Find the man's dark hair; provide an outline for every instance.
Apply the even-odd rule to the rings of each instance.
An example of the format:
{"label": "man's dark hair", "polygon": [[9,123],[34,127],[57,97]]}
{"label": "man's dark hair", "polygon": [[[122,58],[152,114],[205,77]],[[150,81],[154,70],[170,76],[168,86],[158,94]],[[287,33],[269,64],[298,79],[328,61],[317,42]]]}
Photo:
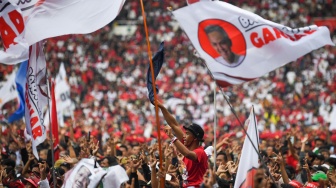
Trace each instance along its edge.
{"label": "man's dark hair", "polygon": [[232,44],[232,42],[227,33],[223,28],[217,25],[210,25],[206,27],[205,28],[204,30],[208,36],[209,33],[215,32],[219,32],[223,37],[222,43],[223,41],[223,43],[228,45],[231,46]]}
{"label": "man's dark hair", "polygon": [[225,152],[221,151],[222,152],[217,153],[217,157],[221,155],[225,156],[224,157],[224,160],[227,161],[227,156]]}
{"label": "man's dark hair", "polygon": [[4,165],[9,166],[13,168],[15,168],[16,164],[14,160],[10,159],[5,159],[1,161],[1,165]]}

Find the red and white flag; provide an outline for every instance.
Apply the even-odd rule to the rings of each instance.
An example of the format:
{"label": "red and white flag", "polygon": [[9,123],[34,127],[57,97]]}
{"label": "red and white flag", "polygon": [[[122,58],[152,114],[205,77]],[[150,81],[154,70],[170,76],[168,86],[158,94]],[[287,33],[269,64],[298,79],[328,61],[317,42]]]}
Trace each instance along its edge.
{"label": "red and white flag", "polygon": [[207,66],[214,77],[218,85],[224,87],[229,85],[238,84],[255,79],[304,55],[314,50],[327,45],[334,45],[331,40],[329,31],[327,27],[318,27],[315,25],[294,29],[266,20],[259,16],[250,12],[221,1],[201,1],[179,9],[173,12],[175,17],[188,36],[197,51],[199,56],[205,60]]}
{"label": "red and white flag", "polygon": [[211,1],[209,0],[186,0],[186,1],[188,5],[199,2],[204,1]]}
{"label": "red and white flag", "polygon": [[[253,178],[255,174],[256,170],[259,166],[258,158],[258,154],[256,151],[256,149],[259,153],[258,145],[259,141],[259,134],[256,126],[257,124],[256,118],[253,109],[251,109],[250,115],[248,119],[246,120],[245,125],[248,125],[247,132],[251,140],[249,140],[247,136],[245,138],[239,163],[237,174],[234,186],[234,188],[245,188],[254,187],[253,184]],[[251,144],[252,140],[253,145]],[[253,147],[254,144],[255,148]]]}
{"label": "red and white flag", "polygon": [[[54,138],[53,146],[54,150],[59,144],[58,127],[57,109],[55,93],[55,84],[52,80],[51,85],[51,128],[52,134]],[[56,150],[54,153],[54,157],[55,161],[59,159],[59,150]]]}
{"label": "red and white flag", "polygon": [[27,80],[26,84],[25,97],[25,116],[27,132],[31,136],[33,153],[38,160],[38,153],[36,147],[40,144],[45,141],[46,137],[46,128],[44,123],[43,112],[46,109],[48,100],[47,92],[46,77],[46,64],[45,57],[43,51],[42,42],[38,42],[30,47],[30,53],[26,78]]}
{"label": "red and white flag", "polygon": [[84,34],[93,32],[103,27],[115,19],[119,13],[125,1],[126,0],[101,0],[97,1],[89,0],[40,0],[35,5],[30,12],[25,23],[26,23],[26,31],[24,37],[27,40],[29,45],[31,45],[44,39],[70,34]]}
{"label": "red and white flag", "polygon": [[29,46],[25,39],[23,38],[25,30],[25,26],[23,17],[21,13],[21,10],[16,7],[12,3],[7,0],[2,0],[0,3],[0,33],[3,45],[5,50],[4,51],[0,50],[0,63],[6,64],[8,65],[20,63],[28,59]]}

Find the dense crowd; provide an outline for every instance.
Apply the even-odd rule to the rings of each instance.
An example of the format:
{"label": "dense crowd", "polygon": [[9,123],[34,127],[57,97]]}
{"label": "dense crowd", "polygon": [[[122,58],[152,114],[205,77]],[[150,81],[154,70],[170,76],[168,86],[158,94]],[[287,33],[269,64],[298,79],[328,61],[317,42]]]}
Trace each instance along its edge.
{"label": "dense crowd", "polygon": [[[261,140],[259,148],[268,169],[259,168],[255,177],[255,187],[271,187],[278,184],[284,187],[315,187],[336,187],[336,174],[334,168],[336,164],[336,132],[328,129],[335,119],[332,113],[336,98],[336,47],[327,46],[312,52],[260,78],[242,85],[217,89],[217,133],[213,132],[215,111],[213,107],[215,84],[203,61],[194,56],[192,45],[166,7],[176,9],[187,4],[181,0],[145,2],[152,52],[156,51],[161,41],[165,41],[166,59],[156,83],[160,87],[159,97],[181,125],[196,123],[202,126],[205,133],[203,147],[208,148],[209,166],[207,175],[204,179],[204,187],[230,187],[234,183],[244,136],[240,123],[245,121],[253,104],[257,117]],[[115,21],[94,33],[85,35],[70,35],[47,40],[46,49],[47,66],[53,78],[57,75],[59,65],[64,62],[71,90],[72,107],[63,112],[64,123],[59,129],[60,145],[56,150],[60,151],[60,158],[53,165],[51,160],[50,137],[39,148],[39,161],[32,156],[31,145],[24,138],[25,122],[19,121],[3,128],[1,139],[2,148],[1,163],[1,178],[3,186],[18,187],[26,185],[37,187],[39,181],[47,179],[47,184],[52,184],[52,169],[56,169],[57,185],[61,186],[68,173],[81,159],[94,157],[104,169],[117,164],[124,168],[130,180],[123,187],[158,187],[157,177],[171,176],[170,181],[166,181],[166,187],[181,187],[183,180],[180,170],[181,155],[170,142],[170,137],[162,130],[165,123],[161,118],[162,151],[164,158],[164,169],[158,170],[157,166],[158,153],[157,132],[154,107],[147,98],[146,77],[148,62],[147,46],[139,1],[127,1]],[[255,13],[266,19],[294,28],[313,24],[314,17],[336,17],[336,3],[332,1],[254,1],[226,1]],[[136,28],[134,34],[118,36],[113,33],[115,27],[128,24]],[[13,101],[4,106],[0,115],[4,119],[17,109],[17,102]],[[15,67],[0,65],[0,81],[4,82]],[[217,150],[217,158],[212,157],[211,146]],[[336,43],[336,29],[331,34],[333,42]],[[213,145],[214,135],[218,141],[217,146]],[[70,118],[73,110],[75,118]],[[276,182],[269,178],[270,173]],[[211,168],[216,163],[216,169]],[[228,105],[228,100],[233,108]]]}

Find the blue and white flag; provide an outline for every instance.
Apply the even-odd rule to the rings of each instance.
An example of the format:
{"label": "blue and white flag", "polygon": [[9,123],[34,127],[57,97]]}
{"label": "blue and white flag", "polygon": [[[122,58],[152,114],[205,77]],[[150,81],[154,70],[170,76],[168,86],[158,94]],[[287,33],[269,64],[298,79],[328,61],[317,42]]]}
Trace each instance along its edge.
{"label": "blue and white flag", "polygon": [[8,122],[11,123],[20,119],[24,116],[25,109],[24,94],[25,93],[26,77],[28,61],[24,61],[20,66],[20,67],[16,75],[15,81],[16,85],[16,87],[19,97],[19,108],[8,118]]}

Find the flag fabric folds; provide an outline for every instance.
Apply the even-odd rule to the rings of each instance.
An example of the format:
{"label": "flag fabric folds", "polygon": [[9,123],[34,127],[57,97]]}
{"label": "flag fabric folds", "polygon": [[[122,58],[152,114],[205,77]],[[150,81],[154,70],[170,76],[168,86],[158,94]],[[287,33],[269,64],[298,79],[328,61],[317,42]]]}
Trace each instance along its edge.
{"label": "flag fabric folds", "polygon": [[0,62],[8,65],[15,64],[22,62],[28,59],[29,46],[25,39],[23,38],[25,30],[25,26],[23,17],[20,9],[16,8],[15,4],[13,4],[7,0],[2,0],[0,3],[0,33],[5,51],[0,50]]}
{"label": "flag fabric folds", "polygon": [[[51,129],[54,141],[53,145],[54,149],[59,145],[58,127],[57,109],[55,93],[55,83],[53,82],[51,82],[51,92],[50,90],[51,96]],[[59,159],[59,150],[56,150],[54,153],[54,157],[55,161]]]}
{"label": "flag fabric folds", "polygon": [[28,16],[26,22],[26,31],[24,37],[28,42],[29,46],[44,39],[69,34],[84,34],[93,32],[105,26],[115,19],[124,4],[125,0],[100,0],[99,2],[90,0],[45,0],[37,3]]}
{"label": "flag fabric folds", "polygon": [[43,116],[43,112],[47,107],[48,97],[47,93],[46,76],[46,63],[44,53],[43,54],[42,42],[38,42],[30,47],[30,53],[26,78],[25,105],[25,119],[27,132],[31,136],[33,153],[36,158],[39,159],[36,147],[46,139],[46,130]]}
{"label": "flag fabric folds", "polygon": [[[256,170],[259,166],[258,159],[258,154],[256,150],[254,149],[253,144],[259,152],[258,146],[259,142],[259,134],[256,126],[257,124],[256,118],[253,110],[252,108],[249,117],[245,123],[245,125],[248,125],[247,132],[247,133],[251,139],[251,141],[249,140],[247,136],[245,138],[239,163],[238,169],[235,182],[234,188],[243,188],[254,187],[253,184],[253,178],[255,174]],[[252,140],[253,146],[251,143]]]}
{"label": "flag fabric folds", "polygon": [[0,88],[0,110],[1,110],[4,104],[8,102],[17,98],[18,96],[16,89],[15,78],[15,72],[12,73],[12,74],[8,76],[7,80],[4,85]]}
{"label": "flag fabric folds", "polygon": [[16,87],[18,94],[20,102],[19,103],[19,108],[8,118],[8,122],[11,123],[20,119],[23,117],[24,117],[25,109],[25,101],[24,97],[26,81],[26,77],[28,61],[23,61],[25,62],[22,62],[18,71],[15,79]]}
{"label": "flag fabric folds", "polygon": [[201,1],[179,9],[173,12],[174,16],[184,30],[200,56],[204,61],[212,74],[218,85],[224,87],[229,85],[238,84],[255,79],[308,53],[325,45],[334,45],[331,40],[329,30],[325,27],[318,27],[315,25],[293,29],[264,19],[257,15],[224,2],[218,1]]}
{"label": "flag fabric folds", "polygon": [[[152,62],[153,64],[154,74],[155,80],[158,75],[160,71],[164,61],[164,42],[161,42],[161,43],[158,50],[153,57]],[[150,65],[149,65],[147,73],[147,81],[148,97],[151,103],[154,104],[154,91],[152,85],[152,79]],[[158,94],[158,88],[156,85],[156,91]]]}

